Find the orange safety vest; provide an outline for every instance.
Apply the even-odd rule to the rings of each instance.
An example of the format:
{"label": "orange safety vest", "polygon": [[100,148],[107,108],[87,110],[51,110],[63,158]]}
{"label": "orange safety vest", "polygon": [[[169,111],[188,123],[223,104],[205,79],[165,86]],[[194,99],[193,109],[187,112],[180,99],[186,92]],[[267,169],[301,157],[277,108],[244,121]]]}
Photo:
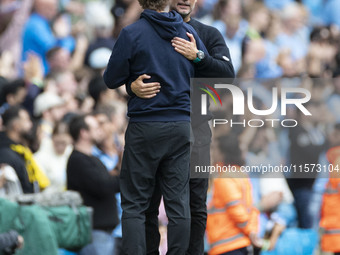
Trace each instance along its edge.
{"label": "orange safety vest", "polygon": [[[247,175],[245,175],[241,178],[234,178],[233,174],[228,174],[218,178],[214,179],[212,191],[212,198],[208,205],[208,211],[207,226],[206,228],[208,241],[210,246],[209,255],[221,254],[230,251],[249,246],[251,243],[248,236],[251,232],[258,232],[258,219],[259,211],[253,206],[252,195],[252,190],[250,181]],[[237,177],[240,177],[240,173],[237,173]]]}
{"label": "orange safety vest", "polygon": [[320,226],[322,229],[323,234],[321,240],[321,247],[323,251],[332,252],[340,252],[340,209],[339,211],[340,200],[340,146],[329,149],[327,153],[327,157],[329,161],[333,166],[333,170],[330,174],[330,178],[323,196],[323,199],[321,211],[321,217]]}

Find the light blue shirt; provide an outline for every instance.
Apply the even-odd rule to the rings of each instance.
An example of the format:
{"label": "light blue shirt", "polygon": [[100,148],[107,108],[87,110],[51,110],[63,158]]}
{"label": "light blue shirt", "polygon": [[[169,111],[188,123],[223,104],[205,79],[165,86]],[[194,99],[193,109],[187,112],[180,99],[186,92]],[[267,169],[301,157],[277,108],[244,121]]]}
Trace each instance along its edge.
{"label": "light blue shirt", "polygon": [[42,16],[36,13],[33,13],[28,20],[24,28],[23,35],[23,40],[22,61],[27,61],[28,53],[32,52],[38,55],[42,60],[44,67],[45,74],[48,73],[49,69],[46,57],[46,53],[52,48],[58,46],[63,47],[71,53],[75,47],[75,40],[71,37],[66,37],[62,39],[57,39],[54,35],[51,28],[48,20]]}
{"label": "light blue shirt", "polygon": [[241,66],[242,62],[242,42],[246,34],[248,27],[248,22],[245,20],[241,20],[239,27],[233,38],[229,38],[226,34],[227,30],[226,24],[223,21],[219,20],[215,22],[214,21],[213,25],[222,35],[230,51],[231,59],[232,59],[235,72],[237,72]]}

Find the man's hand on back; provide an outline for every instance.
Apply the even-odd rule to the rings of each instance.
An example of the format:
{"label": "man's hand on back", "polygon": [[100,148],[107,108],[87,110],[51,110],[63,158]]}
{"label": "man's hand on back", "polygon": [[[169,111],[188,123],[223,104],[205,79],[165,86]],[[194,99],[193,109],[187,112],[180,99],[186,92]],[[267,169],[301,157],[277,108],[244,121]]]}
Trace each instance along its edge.
{"label": "man's hand on back", "polygon": [[172,45],[178,53],[182,54],[183,56],[192,61],[196,59],[198,50],[196,45],[196,41],[193,35],[187,32],[187,36],[189,37],[190,41],[188,41],[182,38],[176,37],[172,39]]}
{"label": "man's hand on back", "polygon": [[142,98],[147,99],[154,97],[160,92],[160,89],[161,87],[159,82],[156,82],[144,83],[144,79],[149,79],[152,77],[146,74],[142,74],[144,75],[139,76],[135,81],[131,83],[131,89],[134,94],[138,97]]}

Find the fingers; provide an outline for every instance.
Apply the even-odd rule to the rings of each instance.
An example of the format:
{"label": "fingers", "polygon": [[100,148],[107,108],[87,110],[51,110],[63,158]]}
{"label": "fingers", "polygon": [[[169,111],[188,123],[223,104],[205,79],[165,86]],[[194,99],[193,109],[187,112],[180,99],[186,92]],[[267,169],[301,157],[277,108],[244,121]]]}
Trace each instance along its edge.
{"label": "fingers", "polygon": [[145,99],[149,99],[154,97],[158,94],[155,93],[153,94],[141,96],[141,98]]}
{"label": "fingers", "polygon": [[141,75],[136,79],[140,80],[149,79],[152,77],[146,74],[142,74],[144,75]]}
{"label": "fingers", "polygon": [[144,83],[143,87],[141,88],[141,92],[145,92],[156,91],[158,90],[158,92],[161,87],[159,83],[158,82],[154,82],[152,83]]}
{"label": "fingers", "polygon": [[175,48],[175,51],[183,55],[183,56],[187,56],[186,51],[185,49],[179,48]]}
{"label": "fingers", "polygon": [[180,50],[185,51],[189,51],[190,49],[185,46],[181,45],[173,45],[174,48]]}
{"label": "fingers", "polygon": [[160,90],[151,90],[153,91],[146,92],[142,92],[137,95],[139,97],[145,99],[151,98],[156,96],[157,94],[157,92],[158,94]]}
{"label": "fingers", "polygon": [[186,33],[189,38],[191,42],[196,42],[196,41],[193,35],[192,34],[187,32],[188,33]]}
{"label": "fingers", "polygon": [[176,37],[172,39],[171,42],[174,43],[189,44],[191,43],[189,41],[179,37]]}

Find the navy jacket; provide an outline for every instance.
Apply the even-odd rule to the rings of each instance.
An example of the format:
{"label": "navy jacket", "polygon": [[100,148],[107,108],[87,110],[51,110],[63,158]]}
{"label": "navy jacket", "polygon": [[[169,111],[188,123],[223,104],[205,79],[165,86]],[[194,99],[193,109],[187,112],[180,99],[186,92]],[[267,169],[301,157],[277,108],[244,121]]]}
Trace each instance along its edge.
{"label": "navy jacket", "polygon": [[180,15],[174,11],[167,13],[160,13],[150,10],[144,10],[139,20],[135,23],[123,29],[114,47],[106,70],[104,74],[104,79],[108,87],[114,89],[124,84],[128,84],[134,81],[142,74],[149,74],[152,78],[148,82],[156,81],[161,83],[161,91],[154,98],[148,99],[141,99],[134,95],[129,99],[128,106],[128,114],[131,122],[154,121],[190,121],[190,78],[194,77],[194,63],[175,51],[170,40],[177,36],[189,40],[185,32],[189,32],[195,36],[198,49],[202,50],[208,55],[206,48],[200,40],[195,31],[191,26],[184,23]]}

